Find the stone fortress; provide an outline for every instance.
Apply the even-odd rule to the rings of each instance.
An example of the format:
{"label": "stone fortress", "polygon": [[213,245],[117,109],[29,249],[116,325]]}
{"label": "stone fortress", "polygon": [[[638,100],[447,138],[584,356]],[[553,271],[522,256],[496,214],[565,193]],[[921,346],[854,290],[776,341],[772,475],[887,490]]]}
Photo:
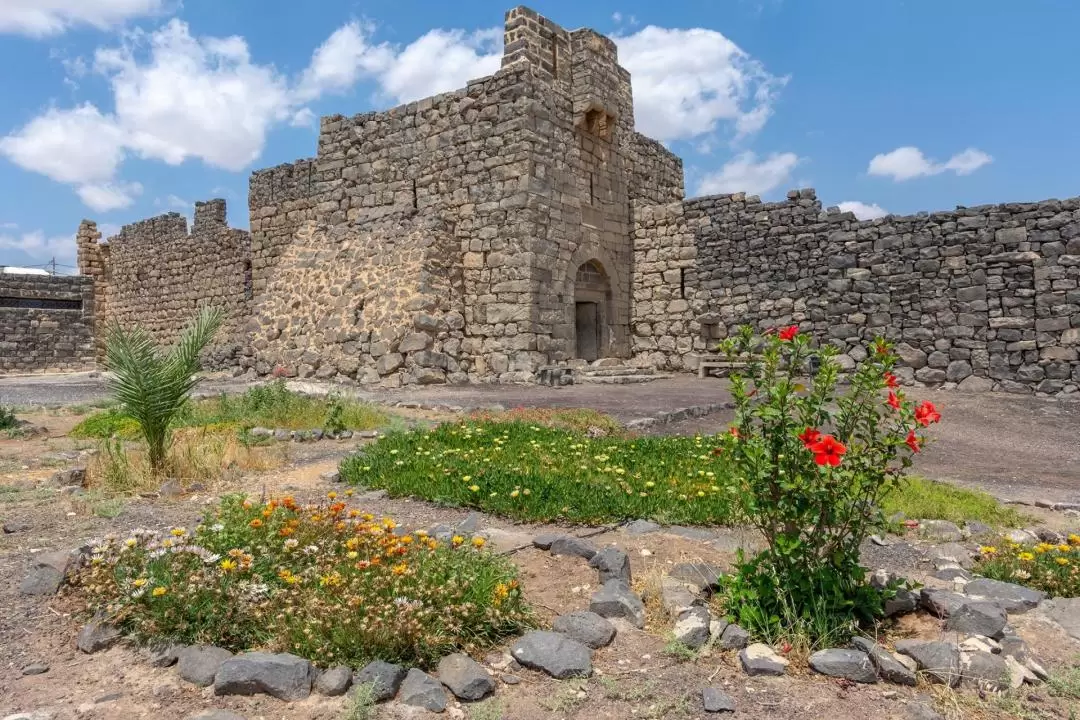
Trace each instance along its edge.
{"label": "stone fortress", "polygon": [[590,29],[568,31],[524,6],[507,12],[502,69],[463,88],[386,111],[322,118],[316,157],[252,173],[249,194],[250,233],[228,228],[222,199],[198,204],[190,233],[184,218],[174,213],[130,225],[105,242],[89,220],[78,229],[79,272],[92,278],[97,334],[111,320],[144,324],[161,340],[170,340],[201,303],[225,306],[230,320],[209,358],[214,366],[391,387],[413,384],[535,381],[549,369],[599,360],[645,369],[692,370],[717,340],[747,321],[763,327],[793,324],[843,348],[845,364],[860,359],[864,343],[881,333],[899,342],[905,381],[1062,396],[1080,391],[1080,198],[987,206],[866,221],[821,205],[813,190],[792,191],[784,202],[766,203],[744,193],[685,199],[681,159],[635,130],[630,74],[619,65],[615,43]]}

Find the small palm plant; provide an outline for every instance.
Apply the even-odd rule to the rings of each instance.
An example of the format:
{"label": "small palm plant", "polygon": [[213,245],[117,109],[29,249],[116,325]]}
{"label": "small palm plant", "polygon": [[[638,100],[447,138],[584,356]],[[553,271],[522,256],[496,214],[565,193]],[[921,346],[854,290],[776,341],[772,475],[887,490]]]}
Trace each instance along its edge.
{"label": "small palm plant", "polygon": [[158,349],[148,331],[137,326],[127,330],[115,324],[110,330],[106,342],[106,368],[113,374],[108,386],[125,413],[137,421],[148,446],[148,457],[151,471],[158,475],[164,470],[172,421],[184,406],[197,382],[194,375],[200,368],[199,356],[223,323],[225,313],[219,308],[203,307],[182,332],[176,344],[164,353]]}

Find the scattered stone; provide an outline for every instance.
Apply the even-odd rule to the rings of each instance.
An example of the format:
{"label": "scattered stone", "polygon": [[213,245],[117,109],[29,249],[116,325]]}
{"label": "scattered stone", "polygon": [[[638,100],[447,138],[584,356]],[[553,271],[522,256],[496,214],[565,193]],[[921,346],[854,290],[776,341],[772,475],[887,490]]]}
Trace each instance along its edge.
{"label": "scattered stone", "polygon": [[290,438],[290,431],[286,429],[278,428],[273,431],[273,438],[277,441],[288,441]]}
{"label": "scattered stone", "polygon": [[119,629],[100,616],[96,616],[81,629],[77,637],[77,647],[82,653],[91,654],[107,649],[117,642],[121,636]]}
{"label": "scattered stone", "polygon": [[400,687],[398,700],[403,704],[423,708],[432,712],[442,712],[447,708],[448,699],[442,684],[424,672],[416,668],[412,668],[408,672]]}
{"label": "scattered stone", "polygon": [[720,689],[710,687],[702,689],[703,708],[707,713],[735,712],[736,708],[734,699]]}
{"label": "scattered stone", "polygon": [[68,486],[77,486],[81,487],[85,486],[86,476],[87,471],[85,467],[75,467],[56,472],[52,478],[52,484],[63,487]]}
{"label": "scattered stone", "polygon": [[740,651],[739,658],[745,673],[751,676],[784,676],[789,661],[776,653],[766,645],[759,643],[754,643]]}
{"label": "scattered stone", "polygon": [[1039,542],[1038,538],[1034,533],[1021,529],[1013,529],[1007,531],[1004,535],[1005,538],[1015,543],[1025,545],[1035,544]]}
{"label": "scattered stone", "polygon": [[899,640],[895,645],[898,652],[914,659],[917,663],[920,670],[924,672],[931,681],[940,683],[955,687],[960,681],[959,651],[956,645],[946,642],[910,640]]}
{"label": "scattered stone", "polygon": [[315,692],[323,696],[334,697],[344,695],[352,684],[352,670],[346,666],[336,666],[319,673],[313,685]]}
{"label": "scattered stone", "polygon": [[57,715],[56,711],[49,709],[44,709],[26,713],[17,713],[5,716],[2,720],[54,720]]}
{"label": "scattered stone", "polygon": [[607,620],[593,612],[587,611],[578,611],[555,618],[553,625],[553,630],[594,649],[598,649],[609,645],[613,640],[616,634],[616,628]]}
{"label": "scattered stone", "polygon": [[460,700],[469,701],[476,701],[482,699],[495,690],[495,684],[493,680],[484,668],[467,655],[460,653],[455,653],[446,656],[441,659],[438,666],[438,679],[444,685]]}
{"label": "scattered stone", "polygon": [[550,553],[553,555],[567,555],[580,557],[586,560],[591,560],[597,553],[595,546],[587,540],[567,535],[563,535],[555,539],[550,546]]}
{"label": "scattered stone", "polygon": [[39,554],[33,557],[30,571],[20,585],[20,593],[27,595],[55,595],[64,580],[73,560],[72,553],[68,551],[54,551]]}
{"label": "scattered stone", "polygon": [[195,715],[188,716],[187,720],[246,720],[246,717],[232,711],[221,709],[214,709],[201,712]]}
{"label": "scattered stone", "polygon": [[1046,681],[1050,679],[1049,674],[1041,664],[1032,657],[1026,657],[1023,662],[1024,666],[1034,674],[1039,680]]}
{"label": "scattered stone", "polygon": [[945,581],[954,582],[960,581],[965,583],[973,579],[972,574],[962,568],[958,567],[947,567],[937,570],[933,575],[934,578]]}
{"label": "scattered stone", "polygon": [[1017,689],[1026,682],[1030,684],[1034,684],[1038,683],[1038,678],[1026,667],[1020,663],[1013,657],[1005,655],[1004,659],[1009,675],[1009,686],[1013,689]]}
{"label": "scattered stone", "polygon": [[1003,637],[1003,629],[1007,622],[1007,614],[998,604],[974,601],[965,603],[950,613],[945,624],[946,629],[962,633],[979,635],[995,639]]}
{"label": "scattered stone", "polygon": [[176,499],[181,497],[184,493],[183,485],[177,479],[168,479],[159,486],[158,496],[164,499]]}
{"label": "scattered stone", "polygon": [[183,648],[179,651],[177,665],[179,674],[182,679],[201,687],[206,687],[214,684],[215,677],[222,664],[234,655],[227,650],[213,646],[198,645]]}
{"label": "scattered stone", "polygon": [[533,538],[532,543],[534,547],[543,550],[549,550],[551,546],[560,536],[555,534],[542,534]]}
{"label": "scattered stone", "polygon": [[629,558],[626,553],[616,547],[606,547],[595,554],[589,561],[589,566],[598,570],[599,582],[602,585],[609,580],[619,580],[627,584],[631,583],[631,570]]}
{"label": "scattered stone", "polygon": [[740,650],[747,647],[750,639],[750,633],[736,624],[728,624],[723,631],[719,641],[719,647],[723,650]]}
{"label": "scattered stone", "polygon": [[500,680],[505,684],[510,685],[517,685],[521,683],[521,678],[515,675],[509,674],[504,674],[500,676]]}
{"label": "scattered stone", "polygon": [[163,668],[171,667],[177,663],[179,653],[185,646],[173,644],[158,644],[150,647],[147,652],[147,661],[152,667]]}
{"label": "scattered stone", "polygon": [[666,612],[676,617],[699,603],[699,599],[682,583],[672,578],[665,576],[661,579],[661,603]]}
{"label": "scattered stone", "polygon": [[654,533],[661,530],[661,526],[653,522],[645,520],[635,520],[627,525],[625,529],[630,535],[638,535]]}
{"label": "scattered stone", "polygon": [[1010,583],[984,578],[979,578],[968,583],[965,587],[965,593],[969,595],[984,597],[1002,606],[1005,611],[1011,613],[1022,613],[1034,608],[1047,598],[1046,593]]}
{"label": "scattered stone", "polygon": [[827,676],[844,678],[855,682],[869,684],[877,682],[877,672],[867,653],[858,650],[842,649],[825,649],[813,653],[809,659],[809,666],[817,672]]}
{"label": "scattered stone", "polygon": [[959,527],[954,523],[948,521],[938,520],[921,520],[919,526],[919,534],[922,538],[933,541],[944,542],[959,541],[963,539],[963,535]]}
{"label": "scattered stone", "polygon": [[271,429],[259,426],[249,429],[249,435],[253,438],[268,438],[273,437],[274,431]]}
{"label": "scattered stone", "polygon": [[5,522],[2,527],[3,532],[7,534],[12,534],[29,531],[32,526],[28,520],[21,518],[14,518]]}
{"label": "scattered stone", "polygon": [[322,482],[327,483],[337,483],[341,482],[341,473],[337,470],[333,470],[322,473],[319,477]]}
{"label": "scattered stone", "polygon": [[1047,617],[1060,625],[1072,639],[1080,640],[1080,597],[1075,598],[1055,598],[1050,606],[1044,611]]}
{"label": "scattered stone", "polygon": [[960,657],[960,666],[963,683],[979,689],[995,691],[1006,689],[1010,681],[1010,671],[1005,659],[999,656],[984,652],[961,652]]}
{"label": "scattered stone", "polygon": [[675,624],[673,633],[676,640],[691,649],[697,649],[703,646],[710,640],[710,617],[708,611],[702,607],[694,607],[684,612]]}
{"label": "scattered stone", "polygon": [[120,699],[123,695],[119,692],[113,692],[99,697],[94,700],[95,704],[102,704],[114,701]]}
{"label": "scattered stone", "polygon": [[286,653],[275,654],[260,652],[249,652],[224,660],[214,679],[214,691],[216,695],[249,695],[263,693],[284,701],[304,699],[310,695],[314,671],[308,660]]}
{"label": "scattered stone", "polygon": [[989,537],[995,535],[993,528],[986,524],[978,521],[967,521],[964,528],[968,535],[973,538],[978,538]]}
{"label": "scattered stone", "polygon": [[457,533],[464,535],[469,536],[476,534],[479,530],[482,517],[478,512],[470,512],[466,518],[456,526]]}
{"label": "scattered stone", "polygon": [[939,618],[948,618],[951,613],[957,610],[971,599],[965,595],[935,588],[923,588],[920,594],[920,602],[923,608]]}
{"label": "scattered stone", "polygon": [[945,720],[942,716],[925,703],[919,702],[908,705],[908,718],[911,720]]}
{"label": "scattered stone", "polygon": [[392,699],[397,693],[407,673],[403,667],[379,660],[370,663],[360,670],[354,679],[354,686],[373,684],[373,698],[376,703]]}
{"label": "scattered stone", "polygon": [[676,565],[668,572],[668,576],[693,587],[698,593],[711,592],[719,588],[719,579],[724,572],[719,568],[706,563],[681,563]]}
{"label": "scattered stone", "polygon": [[886,617],[893,617],[908,614],[915,611],[918,607],[922,595],[918,592],[901,587],[896,589],[896,593],[894,597],[885,601],[884,606],[884,612]]}
{"label": "scattered stone", "polygon": [[645,623],[645,608],[639,596],[625,583],[619,580],[609,580],[592,596],[589,610],[605,618],[625,618],[638,628],[643,628]]}
{"label": "scattered stone", "polygon": [[972,635],[960,642],[958,646],[961,652],[982,652],[994,654],[1001,654],[1001,646],[994,640],[988,637],[979,635]]}
{"label": "scattered stone", "polygon": [[29,676],[43,674],[50,670],[50,665],[43,663],[33,663],[22,668],[21,672],[23,676]]}
{"label": "scattered stone", "polygon": [[590,649],[583,644],[558,633],[546,631],[533,631],[518,639],[512,647],[511,654],[523,666],[540,670],[557,679],[564,679],[572,677],[588,677],[592,672]]}
{"label": "scattered stone", "polygon": [[1001,654],[1014,657],[1021,661],[1028,655],[1028,648],[1026,643],[1011,627],[1007,626],[1003,631],[1003,637],[997,642],[1001,650]]}
{"label": "scattered stone", "polygon": [[[915,672],[917,667],[909,667],[902,661],[871,640],[861,637],[854,637],[851,642],[857,649],[867,654],[882,680],[895,684],[911,686],[915,686],[917,682]],[[905,657],[906,660],[912,660]]]}

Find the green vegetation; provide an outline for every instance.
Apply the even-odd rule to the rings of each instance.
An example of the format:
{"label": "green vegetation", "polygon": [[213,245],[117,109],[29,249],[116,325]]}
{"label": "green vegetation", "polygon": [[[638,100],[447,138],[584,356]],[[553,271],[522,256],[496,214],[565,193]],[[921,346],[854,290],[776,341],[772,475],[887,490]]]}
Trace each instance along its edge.
{"label": "green vegetation", "polygon": [[148,331],[140,327],[125,329],[118,325],[111,326],[106,339],[106,366],[112,373],[109,382],[110,392],[123,408],[124,413],[136,421],[147,444],[149,466],[156,475],[165,469],[166,455],[174,419],[185,405],[197,382],[195,374],[200,368],[199,357],[223,323],[225,313],[219,308],[203,307],[181,334],[175,345],[166,352],[159,351]]}
{"label": "green vegetation", "polygon": [[915,476],[909,476],[905,482],[890,489],[884,497],[883,508],[886,516],[891,516],[899,512],[908,518],[945,520],[960,524],[972,520],[979,521],[995,527],[1014,527],[1023,524],[1024,516],[1015,510],[1002,505],[989,494]]}
{"label": "green vegetation", "polygon": [[[388,415],[371,405],[337,397],[311,397],[288,390],[283,379],[278,379],[270,383],[251,388],[239,396],[220,396],[190,401],[173,417],[171,428],[198,427],[244,430],[259,426],[271,428],[300,429],[322,428],[339,432],[344,429],[363,430],[384,426],[391,421]],[[122,410],[110,409],[87,417],[71,431],[74,437],[136,439],[141,436],[138,423]]]}
{"label": "green vegetation", "polygon": [[126,632],[147,640],[213,644],[236,651],[258,648],[295,653],[324,665],[346,664],[357,668],[374,659],[428,667],[449,652],[481,650],[533,624],[511,560],[488,552],[481,537],[438,542],[422,531],[396,536],[394,521],[365,515],[332,492],[324,504],[301,506],[288,496],[257,503],[239,496],[228,496],[193,530],[174,528],[163,536],[151,531],[136,531],[128,538],[108,537],[93,550],[91,563],[74,578],[91,611],[103,611]]}
{"label": "green vegetation", "polygon": [[1051,597],[1080,597],[1080,535],[1070,534],[1065,543],[1058,545],[1042,542],[1035,545],[1022,545],[1003,538],[1000,546],[995,545],[981,546],[980,557],[973,569],[979,574],[989,578],[1023,585],[1046,592]]}
{"label": "green vegetation", "polygon": [[4,405],[0,405],[0,430],[14,430],[18,428],[18,421],[13,408]]}
{"label": "green vegetation", "polygon": [[375,684],[370,682],[357,685],[350,691],[345,711],[345,720],[370,720],[374,715],[376,705],[375,698]]}
{"label": "green vegetation", "polygon": [[347,458],[340,467],[344,480],[373,488],[385,488],[393,496],[416,496],[449,505],[475,508],[522,520],[543,521],[563,520],[589,523],[644,518],[670,523],[711,524],[732,522],[730,482],[726,464],[715,450],[715,439],[698,437],[592,438],[576,432],[520,422],[474,422],[446,423],[433,429],[391,433],[358,455]]}
{"label": "green vegetation", "polygon": [[623,434],[623,429],[619,422],[610,416],[593,409],[583,408],[530,408],[520,407],[505,411],[496,411],[478,410],[469,414],[468,419],[479,422],[518,422],[533,425],[541,425],[557,429],[568,430],[595,436],[614,436]]}

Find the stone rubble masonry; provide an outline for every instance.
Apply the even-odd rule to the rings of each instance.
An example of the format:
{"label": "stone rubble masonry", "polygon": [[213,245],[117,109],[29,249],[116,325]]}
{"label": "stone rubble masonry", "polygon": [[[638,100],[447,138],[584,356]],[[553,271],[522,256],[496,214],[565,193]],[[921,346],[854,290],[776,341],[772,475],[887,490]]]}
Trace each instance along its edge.
{"label": "stone rubble masonry", "polygon": [[202,305],[220,306],[226,313],[226,323],[204,355],[204,363],[211,368],[236,366],[241,348],[246,344],[242,332],[250,312],[251,280],[250,234],[227,226],[225,200],[219,199],[196,203],[193,226],[189,235],[186,218],[175,212],[123,226],[119,234],[102,243],[95,223],[84,219],[77,234],[80,273],[94,279],[97,328],[97,360],[103,360],[105,335],[113,321],[123,326],[138,324],[148,331],[161,344],[172,343]]}
{"label": "stone rubble masonry", "polygon": [[990,206],[861,222],[833,207],[824,212],[812,189],[792,191],[785,202],[767,203],[741,193],[685,199],[682,160],[635,129],[630,73],[619,65],[615,43],[590,29],[567,30],[523,6],[506,12],[502,68],[466,87],[384,111],[322,117],[316,156],[252,173],[249,185],[250,234],[227,227],[223,200],[198,205],[192,234],[176,213],[137,223],[103,244],[94,224],[85,221],[78,234],[80,272],[93,277],[100,360],[103,321],[141,322],[163,340],[170,339],[201,302],[227,306],[230,326],[210,356],[217,365],[383,387],[438,383],[532,382],[540,369],[590,355],[660,369],[692,371],[717,342],[743,322],[765,328],[792,323],[838,346],[848,368],[864,356],[861,347],[882,332],[899,343],[905,382],[1052,395],[1074,394],[1080,387],[1080,199]]}
{"label": "stone rubble masonry", "polygon": [[80,276],[0,274],[0,374],[52,371],[92,370],[94,366],[94,285],[90,278]]}

